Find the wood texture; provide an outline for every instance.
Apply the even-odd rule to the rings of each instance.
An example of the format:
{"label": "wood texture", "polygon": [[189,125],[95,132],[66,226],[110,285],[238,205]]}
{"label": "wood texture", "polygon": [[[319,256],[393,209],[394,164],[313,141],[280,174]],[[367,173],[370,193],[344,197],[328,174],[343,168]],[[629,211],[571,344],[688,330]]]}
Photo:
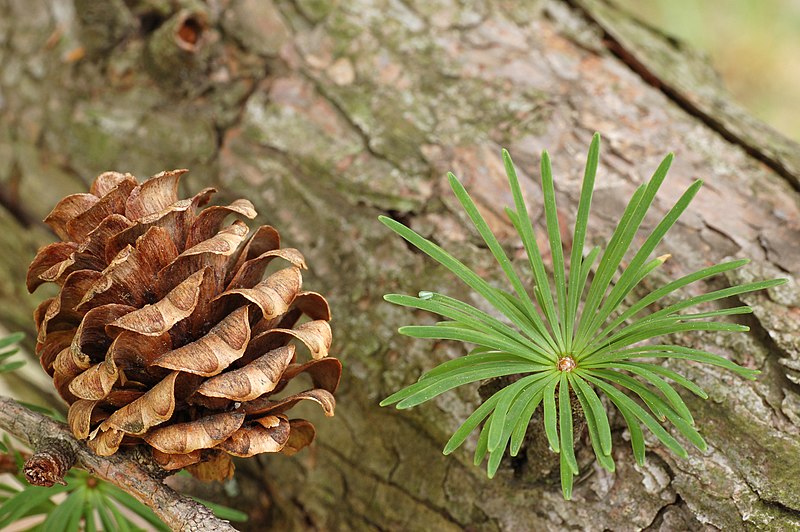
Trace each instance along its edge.
{"label": "wood texture", "polygon": [[[144,176],[166,168],[190,168],[186,181],[191,190],[216,185],[227,199],[246,196],[262,214],[258,221],[278,227],[286,245],[303,249],[312,268],[304,284],[329,296],[335,338],[331,349],[346,365],[335,419],[314,419],[318,432],[314,447],[293,457],[267,457],[240,467],[238,505],[252,510],[274,529],[381,530],[694,530],[793,529],[800,526],[800,342],[798,338],[800,247],[799,147],[737,110],[699,56],[600,0],[463,2],[454,0],[235,0],[167,3],[129,0],[126,14],[79,16],[70,0],[0,0],[0,201],[7,209],[0,209],[0,324],[31,332],[30,314],[40,299],[25,295],[24,271],[37,246],[51,240],[38,223],[62,195],[82,191],[100,171],[115,170]],[[643,468],[635,467],[619,415],[613,421],[615,476],[593,465],[586,442],[577,454],[583,470],[571,503],[562,500],[556,477],[533,481],[534,460],[505,463],[493,482],[471,464],[470,447],[445,458],[440,452],[449,435],[479,402],[477,386],[450,393],[427,405],[403,413],[378,408],[377,402],[437,363],[463,353],[461,346],[400,339],[397,326],[430,318],[384,304],[382,294],[432,289],[461,296],[465,289],[375,221],[378,214],[389,214],[441,243],[480,271],[492,271],[492,262],[447,189],[445,172],[452,169],[463,181],[506,247],[524,255],[501,208],[510,203],[499,148],[508,147],[516,163],[534,215],[542,212],[537,169],[540,149],[552,155],[559,205],[576,205],[586,149],[595,129],[604,137],[589,239],[597,243],[608,237],[628,195],[654,170],[666,151],[675,151],[677,159],[646,224],[649,228],[695,177],[707,182],[687,213],[656,252],[673,254],[659,283],[728,256],[753,258],[743,278],[791,277],[789,285],[743,299],[755,308],[749,336],[693,335],[674,340],[716,352],[764,372],[757,382],[746,382],[724,372],[683,363],[670,364],[698,382],[712,396],[706,402],[685,396],[711,449],[679,461],[656,444]],[[181,40],[195,40],[193,59],[180,69],[165,68],[188,48],[166,34],[171,27]],[[267,489],[269,512],[256,507]],[[544,242],[543,215],[537,222],[537,236]],[[563,220],[573,222],[572,209],[564,209]],[[731,280],[713,279],[710,286],[721,287]]]}

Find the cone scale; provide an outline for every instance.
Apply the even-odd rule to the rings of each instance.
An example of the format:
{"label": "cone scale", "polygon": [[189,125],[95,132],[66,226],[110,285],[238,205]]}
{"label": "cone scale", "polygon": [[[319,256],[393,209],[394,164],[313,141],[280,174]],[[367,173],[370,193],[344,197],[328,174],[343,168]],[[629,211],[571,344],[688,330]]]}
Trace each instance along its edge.
{"label": "cone scale", "polygon": [[[186,469],[205,480],[228,478],[233,469],[230,456],[247,457],[266,452],[293,454],[313,442],[316,430],[309,421],[289,418],[290,408],[306,399],[317,403],[331,417],[342,365],[328,353],[331,345],[330,308],[322,295],[302,289],[303,255],[294,248],[281,248],[279,232],[267,224],[252,231],[242,219],[254,219],[257,213],[250,202],[242,198],[224,206],[206,206],[215,190],[207,188],[189,199],[178,198],[178,182],[185,170],[165,171],[141,183],[130,174],[107,172],[97,177],[88,193],[70,195],[59,202],[45,220],[61,240],[40,249],[29,268],[26,285],[31,293],[44,283],[56,283],[59,294],[42,302],[34,314],[38,331],[36,351],[60,396],[69,404],[68,422],[73,433],[99,455],[112,455],[124,446],[147,445],[164,470]],[[297,394],[280,393],[295,377],[307,386]]]}

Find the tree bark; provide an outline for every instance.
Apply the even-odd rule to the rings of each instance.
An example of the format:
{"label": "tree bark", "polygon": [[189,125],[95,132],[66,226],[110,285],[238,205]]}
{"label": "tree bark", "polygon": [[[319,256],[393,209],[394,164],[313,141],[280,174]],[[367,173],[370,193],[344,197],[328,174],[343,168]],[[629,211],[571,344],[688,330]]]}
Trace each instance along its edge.
{"label": "tree bark", "polygon": [[[796,283],[741,298],[755,309],[749,335],[695,334],[675,341],[712,350],[764,373],[753,383],[713,368],[671,362],[710,393],[707,402],[685,397],[710,448],[678,460],[653,440],[645,467],[635,466],[621,419],[613,419],[615,475],[594,466],[586,442],[579,451],[583,470],[571,503],[562,499],[556,477],[535,478],[524,461],[506,462],[492,482],[471,463],[470,446],[445,458],[440,452],[450,434],[479,402],[477,386],[451,392],[426,405],[404,412],[378,408],[377,402],[439,362],[465,352],[459,345],[408,340],[395,334],[397,326],[429,318],[383,303],[382,294],[432,289],[461,296],[465,289],[375,221],[380,213],[398,218],[482,271],[496,270],[447,189],[445,173],[451,169],[463,180],[505,246],[521,251],[502,209],[510,203],[499,148],[508,148],[517,164],[534,216],[542,213],[536,168],[542,148],[551,152],[563,219],[572,223],[589,138],[596,129],[604,138],[589,239],[599,243],[609,236],[627,198],[671,149],[678,157],[645,225],[650,228],[693,179],[704,178],[706,185],[658,251],[673,254],[659,283],[732,255],[754,260],[736,279],[713,279],[714,287],[745,278],[795,277],[800,268],[800,148],[733,105],[706,63],[692,51],[600,0],[462,2],[454,0],[300,0],[116,1],[109,10],[94,10],[78,0],[0,0],[0,204],[0,324],[9,329],[32,331],[31,311],[47,293],[25,294],[24,272],[37,247],[53,239],[39,222],[62,195],[82,191],[99,172],[112,169],[147,176],[167,168],[190,167],[186,190],[215,185],[223,198],[248,197],[291,246],[302,249],[313,266],[307,285],[327,295],[334,314],[334,351],[346,364],[335,419],[319,419],[316,444],[296,457],[269,456],[240,463],[238,506],[253,511],[261,488],[269,492],[268,524],[274,529],[375,530],[695,530],[792,529],[800,526],[800,349],[797,318],[800,294]],[[26,398],[44,393],[30,384]],[[536,224],[544,244],[543,215]]]}

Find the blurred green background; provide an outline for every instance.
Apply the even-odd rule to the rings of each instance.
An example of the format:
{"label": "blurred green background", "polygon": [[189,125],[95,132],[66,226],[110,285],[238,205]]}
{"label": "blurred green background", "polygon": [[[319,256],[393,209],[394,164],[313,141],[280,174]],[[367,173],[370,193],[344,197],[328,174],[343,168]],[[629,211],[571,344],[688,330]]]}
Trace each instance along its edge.
{"label": "blurred green background", "polygon": [[739,102],[757,116],[794,140],[800,141],[800,0],[614,0],[617,4],[651,25],[694,46],[708,54],[729,90]]}

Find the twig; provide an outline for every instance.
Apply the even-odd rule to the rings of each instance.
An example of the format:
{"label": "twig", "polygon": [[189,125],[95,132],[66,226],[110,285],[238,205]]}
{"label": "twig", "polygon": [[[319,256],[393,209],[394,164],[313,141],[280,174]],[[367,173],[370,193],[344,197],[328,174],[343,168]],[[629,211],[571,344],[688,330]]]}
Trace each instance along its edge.
{"label": "twig", "polygon": [[85,444],[76,440],[65,425],[24,407],[15,401],[4,397],[0,397],[0,428],[32,447],[35,451],[26,464],[26,473],[30,468],[35,480],[39,475],[55,482],[61,480],[68,469],[62,460],[69,460],[70,454],[75,457],[75,464],[92,474],[117,486],[148,506],[173,530],[186,531],[236,531],[227,521],[217,519],[208,508],[174,491],[147,471],[154,466],[142,452],[135,456],[120,453],[107,457],[96,456]]}
{"label": "twig", "polygon": [[38,444],[36,452],[24,462],[24,474],[29,483],[38,486],[51,487],[56,483],[66,485],[64,478],[68,472],[75,463],[77,458],[71,446],[63,444],[61,440],[47,438]]}

